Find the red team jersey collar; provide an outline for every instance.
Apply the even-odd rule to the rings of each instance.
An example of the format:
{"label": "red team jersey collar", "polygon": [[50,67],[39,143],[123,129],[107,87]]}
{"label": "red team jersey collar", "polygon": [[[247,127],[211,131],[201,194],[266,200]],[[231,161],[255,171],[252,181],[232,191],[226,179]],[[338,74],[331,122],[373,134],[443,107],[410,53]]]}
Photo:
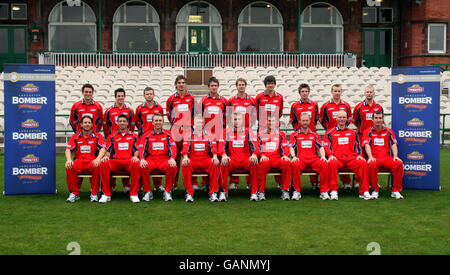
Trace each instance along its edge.
{"label": "red team jersey collar", "polygon": [[82,104],[87,105],[94,105],[95,103],[93,99],[92,98],[90,104],[87,104],[84,98],[81,100],[81,102]]}
{"label": "red team jersey collar", "polygon": [[246,92],[244,98],[240,98],[238,93],[234,98],[237,99],[244,99],[249,100],[250,98]]}
{"label": "red team jersey collar", "polygon": [[[274,90],[274,95],[271,97],[277,97],[280,95],[275,91]],[[264,96],[269,96],[270,97],[268,94],[267,90],[264,90]]]}
{"label": "red team jersey collar", "polygon": [[301,98],[299,101],[300,104],[302,104],[306,103],[311,104],[311,99],[308,98],[308,101],[303,101]]}

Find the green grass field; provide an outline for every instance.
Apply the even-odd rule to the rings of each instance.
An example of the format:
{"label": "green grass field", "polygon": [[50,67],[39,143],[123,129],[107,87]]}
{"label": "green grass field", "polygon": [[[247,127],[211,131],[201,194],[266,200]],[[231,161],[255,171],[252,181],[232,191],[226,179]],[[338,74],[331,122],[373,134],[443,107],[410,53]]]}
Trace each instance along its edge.
{"label": "green grass field", "polygon": [[[181,182],[172,202],[163,202],[161,193],[155,193],[155,199],[148,203],[132,204],[122,190],[122,186],[119,182],[111,202],[105,205],[89,202],[89,184],[86,179],[81,190],[81,200],[73,204],[64,202],[68,195],[65,179],[63,154],[57,154],[57,195],[9,196],[0,196],[0,254],[68,254],[67,245],[71,242],[79,242],[81,254],[164,254],[177,255],[188,254],[241,255],[256,254],[260,255],[309,254],[368,254],[367,245],[372,242],[380,243],[381,254],[450,254],[450,161],[450,149],[441,149],[441,191],[403,190],[404,200],[390,199],[390,192],[386,190],[387,178],[380,178],[383,188],[379,200],[367,201],[358,198],[356,190],[346,191],[340,189],[338,201],[323,201],[318,198],[318,192],[311,190],[307,176],[303,179],[302,197],[301,201],[281,201],[280,190],[275,187],[274,179],[270,176],[265,201],[249,202],[249,193],[242,178],[238,190],[230,193],[228,203],[213,203],[209,201],[206,192],[197,191],[194,204],[184,203],[184,189]],[[4,162],[2,154],[0,161],[1,192],[4,190]]]}

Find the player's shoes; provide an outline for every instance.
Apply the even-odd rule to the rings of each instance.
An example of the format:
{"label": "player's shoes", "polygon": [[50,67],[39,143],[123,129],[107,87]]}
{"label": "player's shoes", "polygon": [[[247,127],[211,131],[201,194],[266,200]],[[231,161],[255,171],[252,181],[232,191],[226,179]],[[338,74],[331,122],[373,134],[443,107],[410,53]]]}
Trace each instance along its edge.
{"label": "player's shoes", "polygon": [[93,202],[98,202],[98,200],[99,200],[97,195],[92,195],[91,193],[90,197],[90,201]]}
{"label": "player's shoes", "polygon": [[367,191],[366,190],[363,194],[359,195],[359,198],[361,198],[365,200],[369,200],[373,199],[369,192]]}
{"label": "player's shoes", "polygon": [[194,200],[193,196],[189,194],[187,194],[186,197],[185,201],[188,202],[193,202]]}
{"label": "player's shoes", "polygon": [[285,190],[282,190],[282,192],[281,199],[284,200],[290,200],[289,191]]}
{"label": "player's shoes", "polygon": [[235,183],[231,183],[229,186],[229,190],[236,190],[237,188],[237,187]]}
{"label": "player's shoes", "polygon": [[193,184],[195,185],[192,185],[193,190],[195,191],[199,190],[199,188],[197,184]]}
{"label": "player's shoes", "polygon": [[79,200],[80,198],[80,197],[72,193],[71,192],[69,196],[66,200],[67,202],[71,202],[72,203]]}
{"label": "player's shoes", "polygon": [[140,201],[138,197],[139,196],[130,196],[130,199],[132,203],[139,203]]}
{"label": "player's shoes", "polygon": [[399,193],[401,192],[395,191],[397,192],[393,192],[391,193],[391,197],[395,198],[396,199],[401,199],[405,198]]}
{"label": "player's shoes", "polygon": [[111,201],[111,196],[102,195],[99,201],[97,202],[102,203],[106,203],[110,201]]}
{"label": "player's shoes", "polygon": [[258,200],[261,201],[265,201],[266,200],[265,195],[265,193],[259,192],[257,196],[258,196]]}
{"label": "player's shoes", "polygon": [[330,200],[338,200],[338,192],[336,191],[332,191],[330,194]]}
{"label": "player's shoes", "polygon": [[153,199],[153,193],[150,191],[149,191],[145,193],[142,199],[142,200],[147,202]]}
{"label": "player's shoes", "polygon": [[171,195],[172,194],[166,191],[164,191],[163,197],[164,201],[171,201],[173,200]]}
{"label": "player's shoes", "polygon": [[328,192],[324,192],[320,193],[320,198],[323,200],[330,200],[330,196],[329,196]]}
{"label": "player's shoes", "polygon": [[343,188],[344,190],[347,189],[351,189],[351,184],[343,184]]}
{"label": "player's shoes", "polygon": [[157,191],[164,192],[165,190],[165,188],[161,185],[158,187],[154,188],[156,192]]}
{"label": "player's shoes", "polygon": [[301,199],[301,193],[296,191],[294,191],[291,199],[293,200],[297,200]]}
{"label": "player's shoes", "polygon": [[258,201],[258,197],[257,194],[251,194],[250,199],[250,201]]}
{"label": "player's shoes", "polygon": [[129,193],[130,191],[130,187],[126,186],[123,188],[123,192],[125,193]]}
{"label": "player's shoes", "polygon": [[379,197],[379,192],[373,191],[371,195],[372,199],[378,199]]}
{"label": "player's shoes", "polygon": [[225,192],[220,192],[218,200],[219,202],[226,201],[227,201],[226,194]]}

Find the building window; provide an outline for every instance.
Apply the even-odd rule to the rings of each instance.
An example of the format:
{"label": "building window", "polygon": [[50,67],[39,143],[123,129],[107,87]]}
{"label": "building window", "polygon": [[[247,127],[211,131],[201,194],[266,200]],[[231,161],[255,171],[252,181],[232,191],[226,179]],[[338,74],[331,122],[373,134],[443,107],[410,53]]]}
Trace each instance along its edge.
{"label": "building window", "polygon": [[374,7],[363,7],[362,12],[362,22],[365,23],[376,23],[377,21],[377,9]]}
{"label": "building window", "polygon": [[49,18],[49,49],[52,51],[96,51],[97,46],[96,19],[94,11],[82,1],[80,6],[68,6],[66,0],[56,5],[51,12]]}
{"label": "building window", "polygon": [[176,51],[186,51],[195,50],[193,46],[201,43],[196,43],[200,37],[196,35],[205,33],[205,35],[200,36],[205,43],[205,47],[209,51],[222,51],[222,19],[217,9],[212,5],[206,2],[199,1],[191,2],[182,7],[178,13],[176,20]]}
{"label": "building window", "polygon": [[159,51],[160,47],[160,28],[159,24],[160,20],[156,10],[150,5],[142,1],[130,1],[118,7],[113,19],[113,49],[119,51]]}
{"label": "building window", "polygon": [[431,53],[445,53],[446,51],[446,24],[429,24],[428,27],[428,52]]}
{"label": "building window", "polygon": [[11,5],[11,19],[14,20],[27,20],[27,4],[24,4],[14,3],[12,4]]}
{"label": "building window", "polygon": [[9,4],[1,3],[0,6],[0,20],[8,20],[9,18]]}
{"label": "building window", "polygon": [[380,8],[379,11],[379,23],[393,23],[393,8]]}
{"label": "building window", "polygon": [[315,3],[305,8],[301,15],[301,28],[300,32],[301,40],[301,51],[325,51],[338,52],[343,51],[343,23],[342,16],[336,8],[327,3]]}
{"label": "building window", "polygon": [[238,51],[283,51],[283,20],[279,10],[272,5],[266,2],[255,2],[244,8],[239,17],[238,22]]}

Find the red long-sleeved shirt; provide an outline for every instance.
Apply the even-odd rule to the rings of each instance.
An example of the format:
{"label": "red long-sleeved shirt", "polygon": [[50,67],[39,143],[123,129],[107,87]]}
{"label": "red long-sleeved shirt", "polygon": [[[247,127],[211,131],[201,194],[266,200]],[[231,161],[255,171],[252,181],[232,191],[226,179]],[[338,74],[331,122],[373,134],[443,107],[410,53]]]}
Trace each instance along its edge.
{"label": "red long-sleeved shirt", "polygon": [[73,134],[68,143],[66,149],[69,149],[74,155],[75,159],[93,160],[97,157],[96,155],[100,150],[106,146],[103,136],[97,132],[93,132],[86,138],[81,131],[80,132]]}
{"label": "red long-sleeved shirt", "polygon": [[155,113],[159,113],[163,114],[163,110],[162,106],[155,102],[154,101],[154,106],[150,107],[145,103],[144,103],[140,105],[136,108],[135,117],[135,126],[136,126],[138,130],[139,136],[141,136],[146,132],[152,130],[153,130],[153,125],[152,120],[153,116]]}
{"label": "red long-sleeved shirt", "polygon": [[383,127],[380,132],[377,132],[373,126],[364,132],[363,137],[363,142],[362,140],[363,148],[367,143],[371,148],[372,154],[374,158],[381,157],[389,156],[391,147],[393,144],[397,144],[396,136],[392,130],[386,127]]}
{"label": "red long-sleeved shirt", "polygon": [[81,129],[81,119],[85,116],[90,116],[93,120],[93,131],[99,132],[103,125],[103,109],[101,105],[92,99],[90,104],[86,104],[86,102],[82,99],[74,104],[71,108],[69,123],[75,133],[79,132]]}
{"label": "red long-sleeved shirt", "polygon": [[226,129],[226,107],[228,103],[225,97],[219,95],[216,97],[212,97],[209,95],[202,98],[201,105],[201,109],[203,117],[204,117],[205,125],[207,132],[213,134],[216,132],[216,127],[218,131],[222,132],[225,127]]}
{"label": "red long-sleeved shirt", "polygon": [[251,129],[246,129],[242,128],[237,131],[234,130],[234,128],[229,128],[225,130],[224,129],[222,138],[218,141],[218,151],[220,155],[226,154],[230,157],[234,157],[242,159],[245,159],[249,157],[253,154],[259,156],[259,151],[257,142],[257,138]]}
{"label": "red long-sleeved shirt", "polygon": [[299,130],[295,131],[290,137],[289,145],[295,150],[297,157],[301,159],[313,159],[318,158],[318,154],[319,150],[323,147],[323,143],[319,135],[315,132],[308,128],[308,132],[306,134]]}
{"label": "red long-sleeved shirt", "polygon": [[192,135],[185,137],[181,154],[184,156],[188,156],[189,158],[198,159],[212,158],[213,156],[218,154],[218,149],[216,140],[210,138],[204,133],[199,137],[193,133]]}
{"label": "red long-sleeved shirt", "polygon": [[352,113],[352,111],[350,105],[346,102],[341,100],[340,102],[336,104],[333,100],[331,100],[324,103],[321,108],[320,115],[320,121],[325,130],[329,130],[335,127],[336,127],[337,123],[337,113],[342,110],[342,111],[346,111],[348,120],[347,125],[353,122]]}
{"label": "red long-sleeved shirt", "polygon": [[359,156],[363,157],[362,152],[361,145],[357,133],[353,130],[346,127],[342,130],[337,127],[330,129],[325,135],[324,140],[324,145],[327,156],[329,157],[332,155],[339,159],[350,159]]}
{"label": "red long-sleeved shirt", "polygon": [[257,95],[256,100],[257,117],[259,122],[259,129],[263,128],[267,126],[267,113],[273,113],[278,115],[278,123],[282,117],[284,100],[282,95],[278,92],[274,92],[274,94],[271,98],[267,92],[265,91]]}
{"label": "red long-sleeved shirt", "polygon": [[258,143],[260,155],[264,155],[269,158],[279,158],[285,156],[289,156],[289,143],[284,132],[280,131],[276,131],[269,134],[266,129],[259,131],[258,136]]}
{"label": "red long-sleeved shirt", "polygon": [[357,134],[362,135],[365,131],[373,126],[373,113],[377,111],[383,111],[383,110],[382,106],[374,102],[370,105],[364,100],[356,105],[353,112],[353,121],[357,128]]}
{"label": "red long-sleeved shirt", "polygon": [[254,125],[257,119],[257,117],[256,102],[254,98],[245,94],[246,95],[242,98],[241,98],[237,95],[233,97],[231,97],[228,101],[228,106],[232,107],[231,111],[233,112],[237,112],[245,115],[244,120],[245,118],[245,128],[249,128],[253,125]]}
{"label": "red long-sleeved shirt", "polygon": [[155,129],[144,134],[140,139],[139,146],[139,152],[140,158],[156,157],[160,157],[175,158],[177,154],[177,148],[174,139],[171,134],[169,130],[163,130],[159,133],[155,133]]}
{"label": "red long-sleeved shirt", "polygon": [[105,137],[106,137],[113,133],[117,132],[119,128],[117,123],[117,119],[119,115],[123,114],[127,116],[128,118],[129,124],[128,129],[133,132],[135,127],[134,111],[129,107],[125,104],[120,109],[115,103],[114,105],[110,107],[105,111],[103,128]]}
{"label": "red long-sleeved shirt", "polygon": [[180,126],[193,126],[193,120],[195,100],[194,96],[187,92],[185,94],[182,98],[177,91],[176,92],[167,99],[166,106],[166,113],[170,122],[173,127],[173,125]]}
{"label": "red long-sleeved shirt", "polygon": [[134,155],[136,151],[138,151],[139,140],[137,134],[132,132],[128,130],[124,135],[119,131],[114,134],[112,134],[107,138],[106,145],[107,150],[110,154],[110,159],[131,159]]}
{"label": "red long-sleeved shirt", "polygon": [[300,100],[292,104],[290,114],[290,122],[295,130],[298,130],[300,127],[300,115],[303,113],[308,113],[310,116],[310,124],[309,128],[313,131],[315,132],[316,130],[316,125],[319,120],[320,115],[319,112],[319,108],[317,102],[311,100],[305,101]]}

